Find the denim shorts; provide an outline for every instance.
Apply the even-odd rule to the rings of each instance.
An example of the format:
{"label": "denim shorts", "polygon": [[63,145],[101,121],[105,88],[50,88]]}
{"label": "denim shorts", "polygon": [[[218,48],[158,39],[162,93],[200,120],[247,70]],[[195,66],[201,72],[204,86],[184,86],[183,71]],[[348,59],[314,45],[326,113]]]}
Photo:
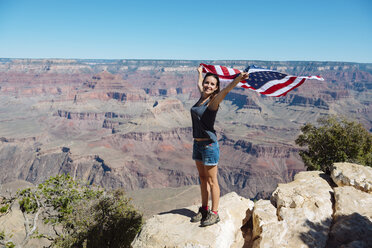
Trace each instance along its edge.
{"label": "denim shorts", "polygon": [[219,150],[219,146],[218,142],[213,142],[212,140],[202,141],[195,141],[194,139],[193,148],[193,152],[192,156],[193,160],[197,160],[202,161],[204,165],[210,166],[214,166],[218,164],[219,160],[220,153]]}

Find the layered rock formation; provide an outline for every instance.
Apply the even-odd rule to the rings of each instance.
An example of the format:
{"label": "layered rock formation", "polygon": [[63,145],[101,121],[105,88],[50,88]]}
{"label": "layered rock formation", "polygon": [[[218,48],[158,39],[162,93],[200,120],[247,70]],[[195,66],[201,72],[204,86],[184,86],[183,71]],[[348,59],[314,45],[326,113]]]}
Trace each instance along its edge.
{"label": "layered rock formation", "polygon": [[[0,169],[0,184],[19,179],[29,180],[35,183],[40,182],[54,173],[70,173],[76,177],[110,188],[121,187],[127,189],[177,187],[198,183],[198,175],[191,157],[192,138],[189,108],[195,103],[200,95],[195,84],[198,61],[124,60],[0,59],[0,137],[10,142],[0,142]],[[250,63],[296,75],[323,75],[325,82],[309,81],[285,97],[279,98],[265,97],[248,90],[236,89],[229,93],[221,105],[215,126],[221,147],[220,178],[222,193],[234,191],[248,198],[268,198],[278,183],[284,183],[292,180],[294,175],[304,168],[294,141],[299,132],[300,126],[306,122],[314,123],[318,117],[330,114],[342,114],[356,119],[365,125],[368,129],[372,129],[372,103],[371,99],[372,66],[368,64],[333,62],[280,62],[258,61],[202,61],[211,64],[219,64],[242,69]],[[69,154],[61,151],[63,147],[70,148]]]}
{"label": "layered rock formation", "polygon": [[[339,247],[362,247],[367,248],[372,246],[372,194],[368,191],[368,187],[360,187],[352,182],[362,181],[369,185],[372,179],[371,174],[372,168],[348,163],[337,163],[333,165],[332,176],[330,177],[319,171],[300,172],[295,177],[294,181],[286,184],[279,184],[269,200],[260,200],[254,203],[247,200],[236,201],[240,198],[231,193],[221,198],[220,210],[221,222],[205,229],[189,222],[190,216],[197,210],[197,206],[173,210],[149,219],[133,243],[132,247],[248,247],[285,247],[289,248],[298,247],[324,247],[328,248]],[[336,185],[337,179],[333,182],[331,178],[341,178],[345,179],[342,184]],[[238,209],[242,215],[230,213]],[[239,237],[244,236],[244,242],[233,237]]]}

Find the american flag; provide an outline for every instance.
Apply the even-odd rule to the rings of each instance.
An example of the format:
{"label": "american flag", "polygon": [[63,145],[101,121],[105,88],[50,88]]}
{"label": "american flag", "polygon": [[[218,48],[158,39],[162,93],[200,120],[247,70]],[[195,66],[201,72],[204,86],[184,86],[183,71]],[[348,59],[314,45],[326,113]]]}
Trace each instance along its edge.
{"label": "american flag", "polygon": [[[249,78],[243,81],[239,82],[237,86],[244,88],[253,90],[262,94],[269,96],[273,96],[277,97],[284,96],[290,91],[298,87],[305,82],[306,79],[314,79],[323,81],[324,79],[319,76],[292,76],[272,70],[258,67],[253,65],[248,67],[244,71],[249,72]],[[217,65],[212,65],[200,64],[203,68],[203,73],[210,72],[218,75],[221,81],[232,82],[237,75],[242,72],[240,70]]]}

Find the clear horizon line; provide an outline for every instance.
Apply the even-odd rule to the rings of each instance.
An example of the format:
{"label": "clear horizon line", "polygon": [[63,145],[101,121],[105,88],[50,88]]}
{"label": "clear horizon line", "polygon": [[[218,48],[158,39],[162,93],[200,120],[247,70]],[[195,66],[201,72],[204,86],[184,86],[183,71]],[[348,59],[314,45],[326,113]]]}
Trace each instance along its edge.
{"label": "clear horizon line", "polygon": [[251,59],[155,59],[145,58],[147,59],[141,58],[142,59],[136,58],[82,58],[75,57],[77,58],[69,57],[71,58],[55,57],[0,57],[0,59],[13,59],[28,60],[26,59],[35,60],[49,60],[47,59],[54,60],[109,60],[116,61],[125,60],[148,61],[246,61],[269,62],[315,62],[322,63],[331,62],[344,63],[367,64],[372,64],[372,62],[361,62],[349,61],[327,60],[273,60]]}

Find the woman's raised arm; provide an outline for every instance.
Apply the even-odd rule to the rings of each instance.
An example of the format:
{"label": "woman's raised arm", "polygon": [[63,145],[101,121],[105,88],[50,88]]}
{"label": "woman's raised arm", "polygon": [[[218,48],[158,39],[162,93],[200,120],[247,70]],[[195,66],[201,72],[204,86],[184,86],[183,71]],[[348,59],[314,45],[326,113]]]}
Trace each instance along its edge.
{"label": "woman's raised arm", "polygon": [[202,75],[203,67],[200,65],[197,70],[198,72],[198,88],[201,94],[202,92],[203,94],[203,77]]}

